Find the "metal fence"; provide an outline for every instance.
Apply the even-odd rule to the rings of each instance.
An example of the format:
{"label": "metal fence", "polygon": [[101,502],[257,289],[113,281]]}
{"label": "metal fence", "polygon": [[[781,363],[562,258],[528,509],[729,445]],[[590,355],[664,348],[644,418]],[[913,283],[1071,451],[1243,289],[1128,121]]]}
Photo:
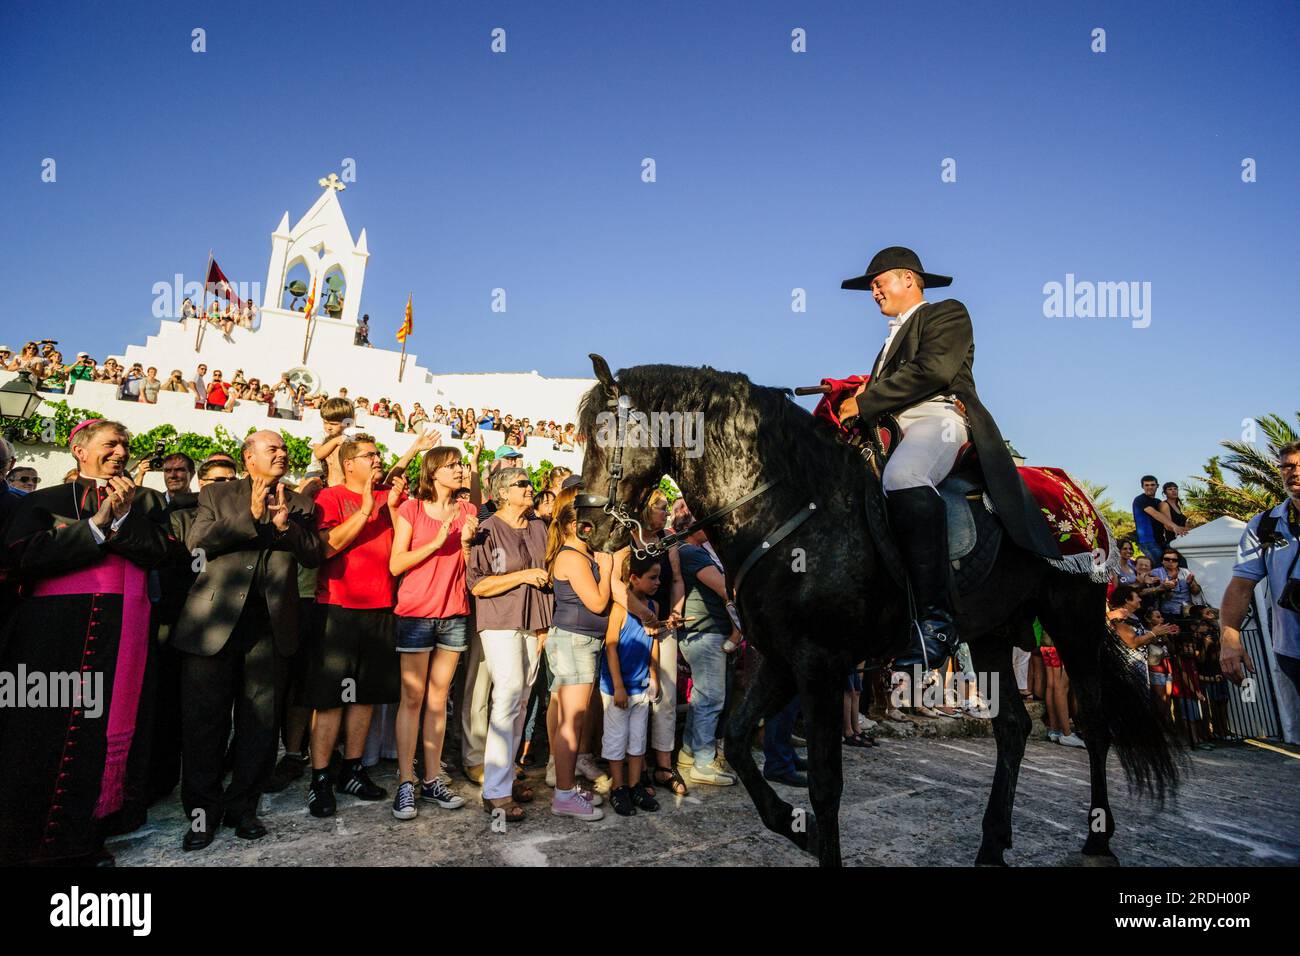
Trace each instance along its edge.
{"label": "metal fence", "polygon": [[1228,725],[1231,732],[1244,737],[1281,737],[1281,722],[1276,690],[1270,665],[1271,651],[1258,619],[1253,601],[1251,612],[1241,632],[1243,643],[1256,667],[1256,672],[1249,688],[1229,683]]}

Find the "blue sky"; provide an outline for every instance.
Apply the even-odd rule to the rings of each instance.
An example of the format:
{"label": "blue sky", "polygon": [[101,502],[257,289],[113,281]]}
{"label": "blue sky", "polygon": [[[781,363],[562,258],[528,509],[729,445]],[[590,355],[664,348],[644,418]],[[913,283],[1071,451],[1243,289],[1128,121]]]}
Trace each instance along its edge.
{"label": "blue sky", "polygon": [[[1252,415],[1297,409],[1283,356],[1295,347],[1296,305],[1288,293],[1300,247],[1300,14],[1292,2],[894,5],[870,3],[453,4],[7,4],[0,8],[0,290],[0,336],[19,340],[38,330],[101,357],[154,331],[152,284],[200,270],[210,246],[233,279],[263,282],[272,231],[286,208],[295,220],[320,194],[315,181],[353,157],[358,180],[340,197],[354,233],[366,226],[371,254],[363,303],[378,343],[391,342],[409,292],[416,297],[416,352],[435,371],[536,369],[546,375],[590,375],[586,353],[600,350],[615,368],[655,361],[743,370],[759,383],[792,386],[867,368],[884,337],[884,320],[866,295],[838,289],[881,246],[911,245],[929,269],[957,277],[940,295],[963,299],[976,322],[976,383],[1007,436],[1030,458],[1106,484],[1126,503],[1144,471],[1183,481]],[[1136,329],[1128,319],[1044,318],[1043,286],[1070,273],[1080,280],[1151,282],[1151,325]],[[491,289],[506,288],[508,312],[490,312]],[[489,52],[492,28],[506,29],[507,53]],[[192,28],[207,30],[207,53],[191,53]],[[806,29],[808,53],[792,53],[790,31]],[[1106,53],[1090,52],[1092,28],[1106,29]],[[57,160],[57,183],[40,181],[43,158]],[[807,312],[790,311],[793,288],[807,289]],[[1241,182],[1244,157],[1257,161],[1258,182]],[[641,182],[642,158],[656,160],[657,182]],[[943,159],[956,159],[957,182],[940,182]]]}

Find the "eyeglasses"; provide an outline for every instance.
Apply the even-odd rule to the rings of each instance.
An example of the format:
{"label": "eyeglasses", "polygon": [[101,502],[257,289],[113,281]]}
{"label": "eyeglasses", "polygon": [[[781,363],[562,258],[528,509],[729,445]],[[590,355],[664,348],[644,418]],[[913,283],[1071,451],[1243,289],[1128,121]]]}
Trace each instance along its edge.
{"label": "eyeglasses", "polygon": [[370,458],[373,459],[380,459],[381,455],[378,451],[368,453],[353,455],[349,460],[366,459]]}

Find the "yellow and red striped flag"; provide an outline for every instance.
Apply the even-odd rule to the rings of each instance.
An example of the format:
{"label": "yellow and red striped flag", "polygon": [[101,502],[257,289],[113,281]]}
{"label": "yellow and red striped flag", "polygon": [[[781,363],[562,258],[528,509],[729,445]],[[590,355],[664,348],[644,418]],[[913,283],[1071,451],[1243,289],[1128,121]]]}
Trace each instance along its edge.
{"label": "yellow and red striped flag", "polygon": [[313,277],[311,288],[304,309],[304,314],[305,318],[310,319],[315,306],[316,292],[316,279]]}
{"label": "yellow and red striped flag", "polygon": [[412,297],[408,294],[408,303],[406,307],[404,321],[396,334],[397,342],[405,342],[406,338],[412,333],[413,327]]}

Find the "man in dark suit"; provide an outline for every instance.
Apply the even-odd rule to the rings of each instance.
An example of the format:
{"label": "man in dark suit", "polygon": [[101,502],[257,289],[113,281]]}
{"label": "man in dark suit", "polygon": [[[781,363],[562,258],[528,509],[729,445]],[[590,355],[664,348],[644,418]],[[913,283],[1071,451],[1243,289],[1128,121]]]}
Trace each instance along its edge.
{"label": "man in dark suit", "polygon": [[[171,794],[180,778],[182,746],[181,656],[170,640],[197,575],[197,561],[187,549],[158,570],[151,617],[151,633],[153,648],[148,679],[154,688],[148,776],[148,804],[154,803]],[[180,453],[166,457],[163,464],[167,503],[166,512],[173,537],[181,543],[185,541],[197,513],[198,496],[188,490],[196,469],[190,457]],[[235,460],[223,453],[215,453],[197,467],[199,489],[215,482],[234,481],[237,477]]]}
{"label": "man in dark suit", "polygon": [[170,538],[161,495],[135,486],[126,473],[130,436],[122,424],[93,418],[76,426],[68,439],[79,469],[75,481],[51,486],[22,497],[8,519],[1,557],[11,580],[22,587],[7,625],[9,635],[0,654],[0,673],[60,675],[60,687],[73,692],[38,706],[0,707],[0,863],[107,863],[112,856],[103,850],[104,836],[119,829],[121,811],[134,797],[135,775],[147,734],[138,732],[139,715],[147,704],[145,683],[149,646],[148,571],[165,563],[180,546]]}
{"label": "man in dark suit", "polygon": [[[267,833],[255,811],[273,770],[278,743],[277,717],[289,660],[298,642],[298,566],[318,567],[322,548],[313,528],[312,503],[279,483],[288,470],[288,453],[280,433],[262,430],[248,437],[241,452],[246,478],[206,485],[199,493],[197,510],[186,540],[200,569],[171,637],[171,644],[182,653],[183,747],[182,801],[190,820],[183,844],[186,850],[202,849],[212,842],[218,818],[243,839],[258,839]],[[229,737],[232,705],[235,713],[234,769],[229,787],[222,791],[223,759]]]}
{"label": "man in dark suit", "polygon": [[973,379],[974,342],[970,315],[959,300],[925,301],[923,289],[951,285],[951,277],[925,273],[915,252],[903,247],[889,247],[873,257],[864,275],[843,281],[841,288],[870,291],[882,313],[890,318],[888,336],[874,364],[870,379],[855,395],[859,422],[869,427],[884,414],[894,414],[903,436],[889,457],[882,478],[892,528],[904,559],[916,602],[920,639],[912,654],[895,662],[906,667],[919,663],[931,669],[941,667],[959,643],[950,594],[945,509],[936,489],[952,469],[962,445],[969,440],[974,444],[988,492],[1010,537],[1023,548],[1046,557],[1060,557],[1047,525],[1017,471],[995,422],[978,398]]}

